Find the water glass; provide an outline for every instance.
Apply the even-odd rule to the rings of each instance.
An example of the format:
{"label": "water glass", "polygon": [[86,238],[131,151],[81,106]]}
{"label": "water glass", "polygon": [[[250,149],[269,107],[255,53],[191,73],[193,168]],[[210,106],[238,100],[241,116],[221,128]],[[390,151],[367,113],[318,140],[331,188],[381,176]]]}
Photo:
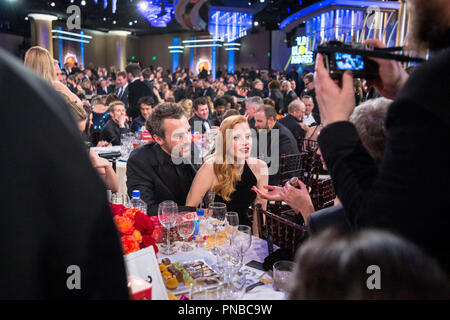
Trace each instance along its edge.
{"label": "water glass", "polygon": [[240,300],[244,296],[246,288],[246,274],[242,272],[237,272],[229,274],[229,278],[225,280],[223,291],[223,300]]}
{"label": "water glass", "polygon": [[178,208],[177,204],[173,201],[165,201],[159,204],[158,209],[158,217],[161,225],[167,229],[167,241],[166,246],[161,246],[161,252],[167,255],[175,254],[176,250],[171,248],[175,245],[171,245],[169,240],[170,236],[170,229],[176,225],[178,218]]}
{"label": "water glass", "polygon": [[192,236],[194,232],[195,228],[195,221],[193,217],[189,217],[186,215],[182,215],[180,214],[177,224],[177,228],[179,235],[184,239],[183,244],[181,247],[181,251],[186,252],[193,250],[192,246],[191,246],[186,242],[188,238]]}
{"label": "water glass", "polygon": [[217,232],[224,226],[226,222],[225,217],[227,211],[226,206],[224,203],[214,202],[209,204],[208,209],[208,217],[212,218],[211,223],[214,229],[215,235],[215,240],[213,250],[213,254],[217,254]]}
{"label": "water glass", "polygon": [[234,252],[235,256],[237,256],[240,262],[239,263],[239,269],[242,267],[243,263],[243,259],[245,254],[249,249],[251,246],[252,240],[252,236],[251,227],[246,225],[240,225],[237,227],[237,231],[232,243],[231,247]]}
{"label": "water glass", "polygon": [[223,283],[219,279],[210,277],[206,277],[200,278],[194,280],[191,284],[189,290],[189,300],[221,300],[223,297]]}
{"label": "water glass", "polygon": [[237,212],[227,212],[225,216],[226,224],[226,228],[225,228],[227,236],[227,237],[230,241],[230,246],[236,234],[238,225],[239,225],[239,216]]}
{"label": "water glass", "polygon": [[277,291],[281,291],[286,292],[290,290],[290,286],[292,282],[293,274],[295,266],[295,263],[291,261],[282,260],[277,262],[273,265],[273,273],[274,285]]}

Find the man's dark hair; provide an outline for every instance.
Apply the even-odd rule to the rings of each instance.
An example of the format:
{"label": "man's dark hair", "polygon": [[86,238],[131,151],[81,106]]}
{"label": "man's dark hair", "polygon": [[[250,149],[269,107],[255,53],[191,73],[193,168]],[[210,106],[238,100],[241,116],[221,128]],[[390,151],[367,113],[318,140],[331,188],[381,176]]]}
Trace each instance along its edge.
{"label": "man's dark hair", "polygon": [[226,100],[227,103],[230,103],[231,108],[235,108],[235,103],[233,97],[230,95],[223,95],[221,98]]}
{"label": "man's dark hair", "polygon": [[142,70],[142,75],[144,79],[145,80],[151,79],[150,78],[150,77],[152,73],[153,72],[149,69],[151,68],[146,68]]}
{"label": "man's dark hair", "polygon": [[314,74],[312,73],[307,73],[304,77],[303,79],[306,80],[308,80],[308,82],[313,82],[314,80]]}
{"label": "man's dark hair", "polygon": [[126,72],[122,71],[121,71],[117,73],[117,77],[119,77],[119,76],[124,78],[125,80],[127,77],[127,76]]}
{"label": "man's dark hair", "polygon": [[269,105],[262,105],[256,108],[256,112],[260,112],[263,111],[267,120],[271,118],[273,118],[276,122],[277,118],[277,114],[276,110],[273,106]]}
{"label": "man's dark hair", "polygon": [[126,66],[125,70],[127,74],[131,73],[135,78],[138,77],[140,77],[141,73],[141,69],[139,65],[135,63],[131,63]]}
{"label": "man's dark hair", "polygon": [[198,97],[200,98],[195,99],[193,103],[193,107],[197,112],[198,110],[198,106],[201,105],[205,105],[209,106],[207,98],[203,97]]}
{"label": "man's dark hair", "polygon": [[226,107],[227,103],[227,99],[226,101],[223,97],[220,97],[214,100],[214,108],[217,108],[218,106],[222,106]]}
{"label": "man's dark hair", "polygon": [[269,82],[268,86],[269,90],[280,89],[281,86],[279,81],[275,80],[273,80]]}
{"label": "man's dark hair", "polygon": [[146,128],[151,135],[156,135],[161,138],[165,139],[164,119],[181,119],[184,115],[186,118],[186,114],[183,108],[178,105],[177,103],[166,102],[161,104],[154,108],[146,123]]}
{"label": "man's dark hair", "polygon": [[153,98],[150,96],[145,96],[141,97],[138,101],[138,103],[137,103],[140,108],[141,104],[145,104],[150,106],[154,106],[155,103]]}

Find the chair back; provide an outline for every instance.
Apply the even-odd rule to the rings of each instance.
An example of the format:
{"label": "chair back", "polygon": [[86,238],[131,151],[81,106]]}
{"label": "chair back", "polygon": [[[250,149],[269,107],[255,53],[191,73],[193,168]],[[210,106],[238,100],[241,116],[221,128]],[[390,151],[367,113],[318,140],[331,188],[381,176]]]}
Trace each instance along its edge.
{"label": "chair back", "polygon": [[256,208],[258,221],[259,230],[258,230],[260,238],[266,239],[270,236],[272,238],[273,244],[281,248],[289,250],[294,258],[297,247],[307,238],[307,230],[305,226],[302,226],[280,216],[274,214],[266,210],[263,210],[261,204],[257,204]]}
{"label": "chair back", "polygon": [[295,176],[302,177],[304,173],[304,159],[308,155],[305,153],[301,153],[297,154],[293,154],[289,155],[282,154],[280,158],[280,185],[284,185],[289,179]]}
{"label": "chair back", "polygon": [[331,177],[328,179],[318,181],[316,185],[312,188],[311,197],[314,206],[317,211],[324,208],[330,207],[334,205],[334,200],[336,196]]}

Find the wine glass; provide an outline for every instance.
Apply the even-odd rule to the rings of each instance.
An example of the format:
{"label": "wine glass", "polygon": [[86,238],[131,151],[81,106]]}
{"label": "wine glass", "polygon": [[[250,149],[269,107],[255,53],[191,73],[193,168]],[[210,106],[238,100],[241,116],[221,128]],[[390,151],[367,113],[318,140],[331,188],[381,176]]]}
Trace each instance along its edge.
{"label": "wine glass", "polygon": [[224,300],[240,300],[244,296],[246,287],[246,274],[243,272],[237,272],[229,275],[228,281],[224,284],[223,293]]}
{"label": "wine glass", "polygon": [[223,296],[223,283],[219,279],[211,277],[203,277],[194,280],[191,284],[189,288],[189,300],[221,300]]}
{"label": "wine glass", "polygon": [[209,204],[208,211],[208,216],[212,218],[211,223],[214,229],[215,234],[215,238],[213,250],[213,254],[217,254],[217,233],[220,228],[224,226],[226,222],[225,218],[226,210],[226,206],[224,203],[214,202]]}
{"label": "wine glass", "polygon": [[166,247],[162,246],[161,252],[168,255],[175,253],[175,249],[171,249],[170,240],[169,241],[170,235],[170,229],[176,225],[178,213],[178,208],[177,204],[173,201],[168,200],[163,202],[159,204],[158,209],[158,217],[161,224],[163,226],[167,229],[167,240]]}
{"label": "wine glass", "polygon": [[246,225],[240,225],[237,227],[237,231],[234,239],[232,245],[232,247],[234,251],[238,257],[240,261],[239,265],[239,269],[242,267],[244,255],[248,251],[251,246],[252,238],[251,227]]}
{"label": "wine glass", "polygon": [[191,217],[186,216],[188,215],[180,215],[177,224],[177,228],[179,235],[184,239],[183,244],[181,247],[181,251],[185,252],[193,250],[192,246],[188,245],[186,241],[189,237],[193,235],[195,228],[195,220]]}
{"label": "wine glass", "polygon": [[237,212],[227,212],[225,216],[226,224],[226,231],[227,237],[230,241],[230,246],[236,234],[237,228],[239,224],[239,216]]}

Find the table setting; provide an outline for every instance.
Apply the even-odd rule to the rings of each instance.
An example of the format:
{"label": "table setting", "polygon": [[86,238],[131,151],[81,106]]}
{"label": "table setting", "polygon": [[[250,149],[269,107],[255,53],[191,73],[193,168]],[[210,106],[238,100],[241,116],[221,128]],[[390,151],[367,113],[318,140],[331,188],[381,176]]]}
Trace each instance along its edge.
{"label": "table setting", "polygon": [[[142,292],[132,292],[138,288],[147,288],[152,293],[146,296],[145,300],[281,300],[287,299],[287,290],[293,270],[287,261],[282,263],[272,271],[266,271],[262,268],[264,259],[269,253],[268,245],[266,241],[252,235],[251,227],[239,224],[237,213],[227,212],[225,204],[213,202],[204,211],[205,218],[195,212],[179,212],[174,201],[164,201],[159,205],[158,216],[144,218],[138,210],[117,204],[111,206],[115,213],[114,220],[120,232],[130,289],[132,298],[140,299],[144,296]],[[150,284],[149,288],[144,285]]]}

